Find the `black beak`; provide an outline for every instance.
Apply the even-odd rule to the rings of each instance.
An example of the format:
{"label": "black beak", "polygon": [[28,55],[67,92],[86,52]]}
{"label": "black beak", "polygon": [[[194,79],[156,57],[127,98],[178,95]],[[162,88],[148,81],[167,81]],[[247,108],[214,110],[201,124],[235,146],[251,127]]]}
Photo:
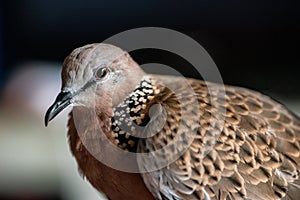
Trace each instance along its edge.
{"label": "black beak", "polygon": [[45,118],[45,126],[47,126],[49,121],[50,121],[57,115],[65,108],[69,105],[71,104],[71,100],[73,96],[71,92],[60,92],[57,97],[55,101],[49,108],[46,113]]}

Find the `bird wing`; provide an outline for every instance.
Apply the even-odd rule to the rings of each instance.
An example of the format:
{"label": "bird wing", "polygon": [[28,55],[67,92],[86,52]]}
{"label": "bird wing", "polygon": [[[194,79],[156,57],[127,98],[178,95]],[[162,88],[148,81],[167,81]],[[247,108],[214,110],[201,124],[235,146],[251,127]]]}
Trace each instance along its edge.
{"label": "bird wing", "polygon": [[[194,94],[188,94],[183,82],[175,77],[166,79],[157,75],[156,79],[161,81],[172,80],[175,90],[162,86],[155,100],[164,107],[167,118],[166,122],[159,132],[154,136],[141,141],[138,151],[151,153],[163,148],[165,153],[156,155],[156,159],[152,160],[143,159],[138,161],[141,169],[151,171],[143,174],[144,182],[152,193],[157,199],[278,199],[282,198],[289,199],[297,199],[300,194],[299,180],[300,160],[299,142],[300,138],[300,119],[281,104],[260,93],[240,87],[226,86],[225,102],[220,101],[223,97],[218,95],[222,89],[221,85],[203,82],[199,80],[189,79],[188,84],[194,89]],[[175,154],[181,154],[178,158],[164,167],[154,171],[152,166],[158,166],[162,161],[169,160]],[[190,137],[194,138],[187,149],[183,149],[185,139]],[[199,110],[190,105],[194,104],[193,97],[196,97]],[[180,138],[175,146],[171,143],[178,134]],[[150,121],[148,127],[155,126],[155,122]],[[219,112],[217,108],[224,108],[226,112]],[[191,114],[185,116],[181,115],[185,111]],[[167,144],[170,148],[164,148]],[[181,129],[178,124],[182,125]]]}

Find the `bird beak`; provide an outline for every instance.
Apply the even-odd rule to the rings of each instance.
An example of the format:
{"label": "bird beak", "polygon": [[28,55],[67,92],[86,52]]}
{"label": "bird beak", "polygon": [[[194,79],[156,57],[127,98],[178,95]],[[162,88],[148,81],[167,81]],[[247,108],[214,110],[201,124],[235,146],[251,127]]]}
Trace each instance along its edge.
{"label": "bird beak", "polygon": [[49,121],[50,121],[64,109],[69,105],[71,104],[71,100],[73,96],[71,92],[60,92],[56,98],[55,102],[50,106],[46,113],[45,118],[45,126],[47,126]]}

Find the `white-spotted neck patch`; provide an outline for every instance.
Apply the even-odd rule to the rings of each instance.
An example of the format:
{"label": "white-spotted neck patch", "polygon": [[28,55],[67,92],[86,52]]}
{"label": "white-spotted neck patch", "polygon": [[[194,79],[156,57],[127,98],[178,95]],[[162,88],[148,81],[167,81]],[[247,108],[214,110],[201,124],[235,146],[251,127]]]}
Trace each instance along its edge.
{"label": "white-spotted neck patch", "polygon": [[112,124],[111,129],[114,137],[118,146],[123,149],[128,151],[135,152],[137,147],[137,143],[139,138],[134,136],[138,133],[137,132],[142,130],[148,123],[150,119],[148,112],[157,91],[153,85],[153,82],[150,77],[144,77],[132,93],[121,103],[117,107],[113,108],[114,115],[111,119]]}

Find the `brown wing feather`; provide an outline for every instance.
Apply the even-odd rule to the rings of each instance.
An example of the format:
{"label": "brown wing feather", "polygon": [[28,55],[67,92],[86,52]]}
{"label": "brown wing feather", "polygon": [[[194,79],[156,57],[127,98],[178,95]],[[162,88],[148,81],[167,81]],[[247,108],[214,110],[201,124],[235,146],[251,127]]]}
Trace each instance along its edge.
{"label": "brown wing feather", "polygon": [[[212,108],[211,101],[218,102],[219,85],[208,83],[214,89],[212,94],[208,92],[206,84],[202,81],[190,79],[189,83],[195,91],[199,105],[200,113],[191,112],[193,116],[187,119],[181,117],[179,109],[173,109],[180,102],[186,105],[180,105],[183,109],[191,104],[191,99],[182,86],[182,82],[173,77],[168,80],[172,80],[177,91],[173,93],[169,90],[161,88],[160,97],[168,97],[157,101],[167,108],[167,120],[171,123],[166,123],[158,136],[147,140],[145,146],[140,147],[142,151],[152,151],[161,148],[169,142],[174,129],[177,130],[176,124],[182,120],[187,128],[183,130],[184,135],[195,134],[195,116],[199,117],[199,126],[195,138],[190,147],[179,159],[165,168],[144,175],[144,180],[151,192],[158,190],[170,198],[192,199],[275,199],[286,198],[293,199],[295,194],[299,195],[300,191],[295,182],[299,181],[300,159],[299,155],[300,125],[300,119],[289,111],[282,105],[262,94],[254,91],[238,87],[226,86],[226,112],[222,114],[225,118],[224,128],[208,154],[203,154],[205,148],[214,140],[220,126],[218,111]],[[145,169],[149,163],[142,161],[138,163]],[[163,157],[157,159],[167,159],[168,153]],[[167,80],[160,77],[155,77],[162,81]],[[214,130],[209,130],[209,126],[213,126]],[[154,194],[158,199],[160,195]],[[293,196],[288,194],[293,191]],[[174,148],[181,148],[180,145]]]}

